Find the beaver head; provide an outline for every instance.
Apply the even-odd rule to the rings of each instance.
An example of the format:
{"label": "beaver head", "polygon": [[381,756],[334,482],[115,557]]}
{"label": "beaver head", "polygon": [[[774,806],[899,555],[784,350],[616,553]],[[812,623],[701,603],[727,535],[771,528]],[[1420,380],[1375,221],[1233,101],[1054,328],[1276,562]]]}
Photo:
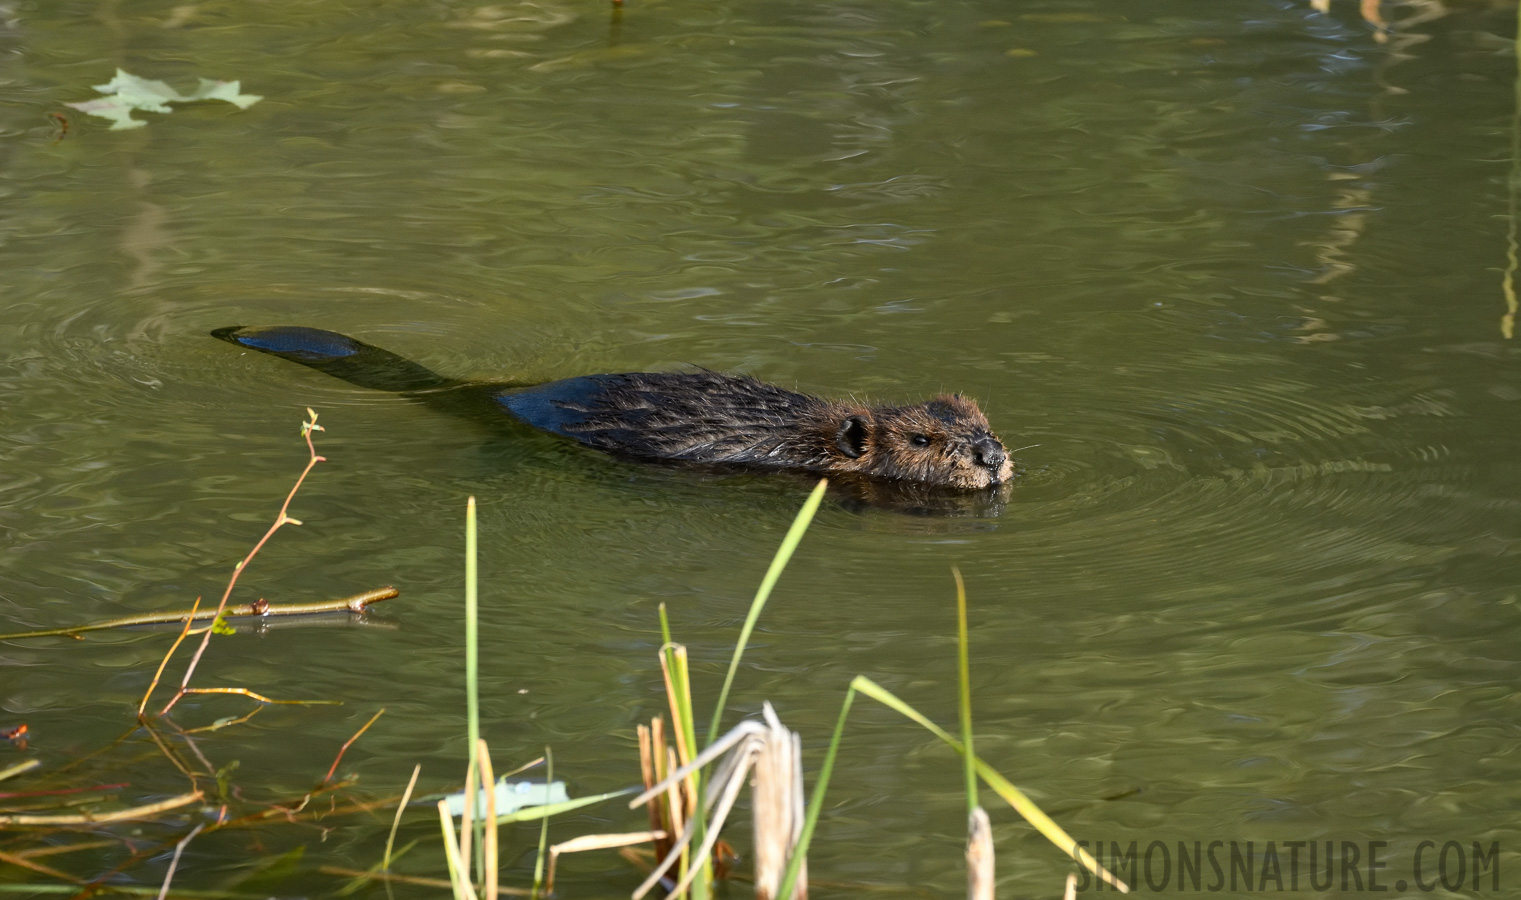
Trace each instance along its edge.
{"label": "beaver head", "polygon": [[816,423],[831,444],[830,470],[971,490],[998,486],[1010,480],[1014,468],[1007,452],[976,403],[959,395],[947,395],[919,404],[897,407],[866,407],[834,403],[828,404]]}

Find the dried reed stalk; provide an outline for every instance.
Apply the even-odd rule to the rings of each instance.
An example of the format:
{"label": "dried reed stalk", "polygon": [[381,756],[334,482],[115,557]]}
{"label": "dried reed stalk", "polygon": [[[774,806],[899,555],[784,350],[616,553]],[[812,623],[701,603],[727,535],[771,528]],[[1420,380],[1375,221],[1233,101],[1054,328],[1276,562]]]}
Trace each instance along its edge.
{"label": "dried reed stalk", "polygon": [[[631,807],[657,800],[664,791],[673,814],[679,804],[674,792],[691,784],[695,773],[704,766],[717,762],[702,802],[701,813],[707,813],[709,824],[701,846],[694,852],[690,849],[696,830],[693,826],[700,811],[694,805],[685,809],[685,824],[673,820],[681,835],[633,895],[637,900],[661,881],[666,872],[680,862],[685,873],[670,891],[669,898],[681,895],[699,871],[698,864],[708,858],[718,844],[718,836],[753,766],[756,770],[754,797],[757,849],[756,879],[758,899],[777,900],[790,859],[800,842],[806,816],[801,777],[800,738],[782,725],[768,702],[763,708],[765,724],[752,721],[741,722],[686,764],[678,767],[675,753],[667,748],[668,761],[664,779],[630,802]],[[801,877],[795,881],[788,900],[805,900],[807,882]]]}
{"label": "dried reed stalk", "polygon": [[[485,829],[483,838],[484,900],[498,900],[498,838],[496,784],[486,739],[478,739],[477,750],[480,782],[485,793]],[[469,796],[466,804],[474,805],[479,802],[475,796]]]}
{"label": "dried reed stalk", "polygon": [[966,855],[968,875],[968,900],[994,900],[994,850],[989,817],[983,808],[978,805],[969,816]]}
{"label": "dried reed stalk", "polygon": [[203,792],[197,790],[165,800],[109,813],[64,815],[0,815],[0,827],[15,826],[58,825],[94,825],[125,821],[151,819],[160,813],[196,802],[204,798]]}
{"label": "dried reed stalk", "polygon": [[585,835],[552,846],[549,850],[548,872],[544,888],[544,894],[551,897],[554,893],[554,883],[558,859],[562,853],[572,853],[593,850],[622,848],[637,844],[660,840],[666,837],[665,831],[652,831],[618,834],[607,834]]}
{"label": "dried reed stalk", "polygon": [[[759,736],[752,790],[754,833],[755,883],[757,900],[774,900],[789,860],[800,836],[805,816],[799,735],[784,728],[768,702],[764,707],[765,731]],[[793,893],[794,900],[807,900],[807,873],[805,860],[800,870]]]}

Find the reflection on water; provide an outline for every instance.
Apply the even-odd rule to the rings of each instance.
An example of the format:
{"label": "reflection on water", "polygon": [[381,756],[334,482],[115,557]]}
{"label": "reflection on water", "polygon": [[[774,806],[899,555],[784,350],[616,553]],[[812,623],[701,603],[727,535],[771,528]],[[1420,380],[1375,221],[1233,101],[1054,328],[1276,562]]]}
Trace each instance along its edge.
{"label": "reflection on water", "polygon": [[[735,686],[743,712],[767,697],[816,752],[851,676],[865,673],[946,723],[954,720],[950,565],[968,576],[980,747],[1083,840],[1386,840],[1392,860],[1421,840],[1510,840],[1517,667],[1515,560],[1521,548],[1521,476],[1511,424],[1521,397],[1521,352],[1500,328],[1513,97],[1513,8],[1425,1],[1383,6],[1384,41],[1351,4],[1138,2],[1111,12],[1071,4],[628,4],[621,13],[543,0],[437,6],[355,1],[267,10],[246,5],[106,6],[97,20],[43,7],[0,16],[2,106],[0,368],[0,607],[7,632],[181,606],[215,591],[263,528],[305,456],[295,432],[305,406],[322,413],[324,456],[284,529],[245,576],[249,594],[286,602],[398,583],[390,629],[283,629],[215,641],[204,675],[272,695],[345,698],[341,714],[275,707],[198,745],[213,769],[237,759],[251,797],[307,786],[378,705],[389,710],[347,756],[373,793],[396,792],[419,760],[430,791],[460,771],[460,509],[470,493],[482,500],[486,734],[501,765],[551,744],[575,795],[634,782],[632,726],[659,709],[657,606],[665,603],[708,703],[749,598],[811,481],[634,466],[536,435],[502,435],[298,368],[230,354],[206,332],[232,323],[295,322],[353,334],[444,372],[508,382],[701,365],[819,394],[887,403],[954,390],[976,398],[1024,471],[1006,494],[955,497],[840,483],[779,585]],[[880,709],[855,711],[811,865],[816,878],[957,891],[962,818],[954,760]],[[60,646],[7,644],[0,653],[0,722],[28,721],[35,755],[50,766],[115,738],[163,650],[155,634]],[[184,108],[127,134],[75,119],[63,139],[48,116],[120,67],[177,84],[214,70],[267,98],[249,111]],[[308,842],[308,858],[368,868],[386,828],[367,822],[322,844],[305,834],[221,835],[186,850],[185,887],[221,884],[218,866]],[[1054,896],[1065,865],[997,810],[1000,872],[1013,895]],[[618,860],[587,856],[561,866],[565,893],[619,894],[638,881]],[[555,837],[641,827],[616,808],[555,825]],[[216,697],[175,711],[186,728],[243,711]],[[183,791],[169,766],[131,776],[140,791]],[[443,860],[419,848],[414,871],[439,874]],[[331,881],[302,874],[290,887],[320,895]],[[527,854],[538,835],[508,835]]]}

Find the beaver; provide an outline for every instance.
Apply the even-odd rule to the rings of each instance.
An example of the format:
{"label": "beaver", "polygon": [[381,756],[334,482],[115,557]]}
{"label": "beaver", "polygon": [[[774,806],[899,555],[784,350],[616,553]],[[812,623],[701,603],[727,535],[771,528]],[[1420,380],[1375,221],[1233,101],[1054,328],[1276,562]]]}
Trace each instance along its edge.
{"label": "beaver", "polygon": [[468,382],[448,378],[393,353],[337,333],[299,326],[250,327],[234,326],[212,331],[216,338],[312,367],[358,386],[404,394],[418,399],[484,406],[533,427],[619,457],[729,467],[786,470],[914,483],[961,491],[977,491],[1006,485],[1013,473],[1011,458],[975,402],[958,394],[943,395],[915,405],[874,407],[854,402],[832,401],[775,386],[744,375],[729,375],[707,370],[680,373],[644,372],[587,375],[538,384]]}

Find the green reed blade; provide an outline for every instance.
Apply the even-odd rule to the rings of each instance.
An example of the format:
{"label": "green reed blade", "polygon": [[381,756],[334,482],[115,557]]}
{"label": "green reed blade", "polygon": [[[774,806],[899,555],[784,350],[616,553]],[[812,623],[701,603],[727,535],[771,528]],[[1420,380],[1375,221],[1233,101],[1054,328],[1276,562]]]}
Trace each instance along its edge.
{"label": "green reed blade", "polygon": [[531,821],[567,812],[609,799],[639,792],[643,788],[633,787],[626,789],[539,806],[527,807],[516,812],[499,816],[495,820],[497,825],[501,825]]}
{"label": "green reed blade", "polygon": [[[533,887],[530,897],[537,898],[540,894],[548,851],[547,834],[551,812],[545,811],[541,814],[541,831],[535,865]],[[545,749],[546,769],[545,783],[547,796],[549,785],[553,784],[553,762],[552,749],[547,745]]]}
{"label": "green reed blade", "polygon": [[843,733],[844,726],[856,692],[853,684],[846,695],[825,757],[808,804],[803,827],[789,857],[787,866],[776,896],[777,900],[790,900],[819,818]]}
{"label": "green reed blade", "polygon": [[959,569],[953,566],[952,571],[956,584],[958,621],[958,659],[959,713],[963,742],[965,749],[963,753],[968,815],[972,815],[978,806],[977,777],[974,763],[975,755],[973,739],[969,669],[969,645],[965,586]]}
{"label": "green reed blade", "polygon": [[[356,876],[352,878],[341,888],[335,892],[334,897],[347,897],[373,884],[375,880],[384,880],[389,867],[380,863],[376,863],[366,870],[367,876]],[[413,839],[390,855],[388,859],[393,862],[401,858],[420,843],[420,839]],[[178,896],[180,892],[176,891],[171,896]]]}
{"label": "green reed blade", "polygon": [[717,738],[725,705],[742,656],[760,614],[772,590],[806,531],[820,504],[828,483],[826,479],[821,479],[795,518],[774,557],[753,600],[736,645],[708,731],[707,743],[711,744]]}
{"label": "green reed blade", "polygon": [[[695,738],[695,716],[692,702],[690,662],[684,645],[670,643],[662,648],[669,677],[674,730],[678,738],[678,748],[685,748],[678,752],[678,763],[684,765],[696,757],[700,751]],[[711,858],[700,860],[688,860],[687,865],[700,865],[701,872],[689,887],[691,895],[698,900],[706,900],[712,879]],[[699,799],[694,805],[692,813],[695,846],[700,846],[705,839],[707,825],[705,812]],[[699,770],[691,775],[694,798],[703,796],[702,774]],[[685,875],[684,867],[680,874]]]}
{"label": "green reed blade", "polygon": [[[1128,886],[1106,870],[1085,850],[1021,791],[983,760],[973,757],[978,775],[1002,798],[1014,808],[1044,836],[1061,850],[1122,892],[1128,892]],[[851,683],[852,688],[899,712],[927,729],[960,753],[966,753],[962,743],[903,701],[865,676],[858,676]]]}

